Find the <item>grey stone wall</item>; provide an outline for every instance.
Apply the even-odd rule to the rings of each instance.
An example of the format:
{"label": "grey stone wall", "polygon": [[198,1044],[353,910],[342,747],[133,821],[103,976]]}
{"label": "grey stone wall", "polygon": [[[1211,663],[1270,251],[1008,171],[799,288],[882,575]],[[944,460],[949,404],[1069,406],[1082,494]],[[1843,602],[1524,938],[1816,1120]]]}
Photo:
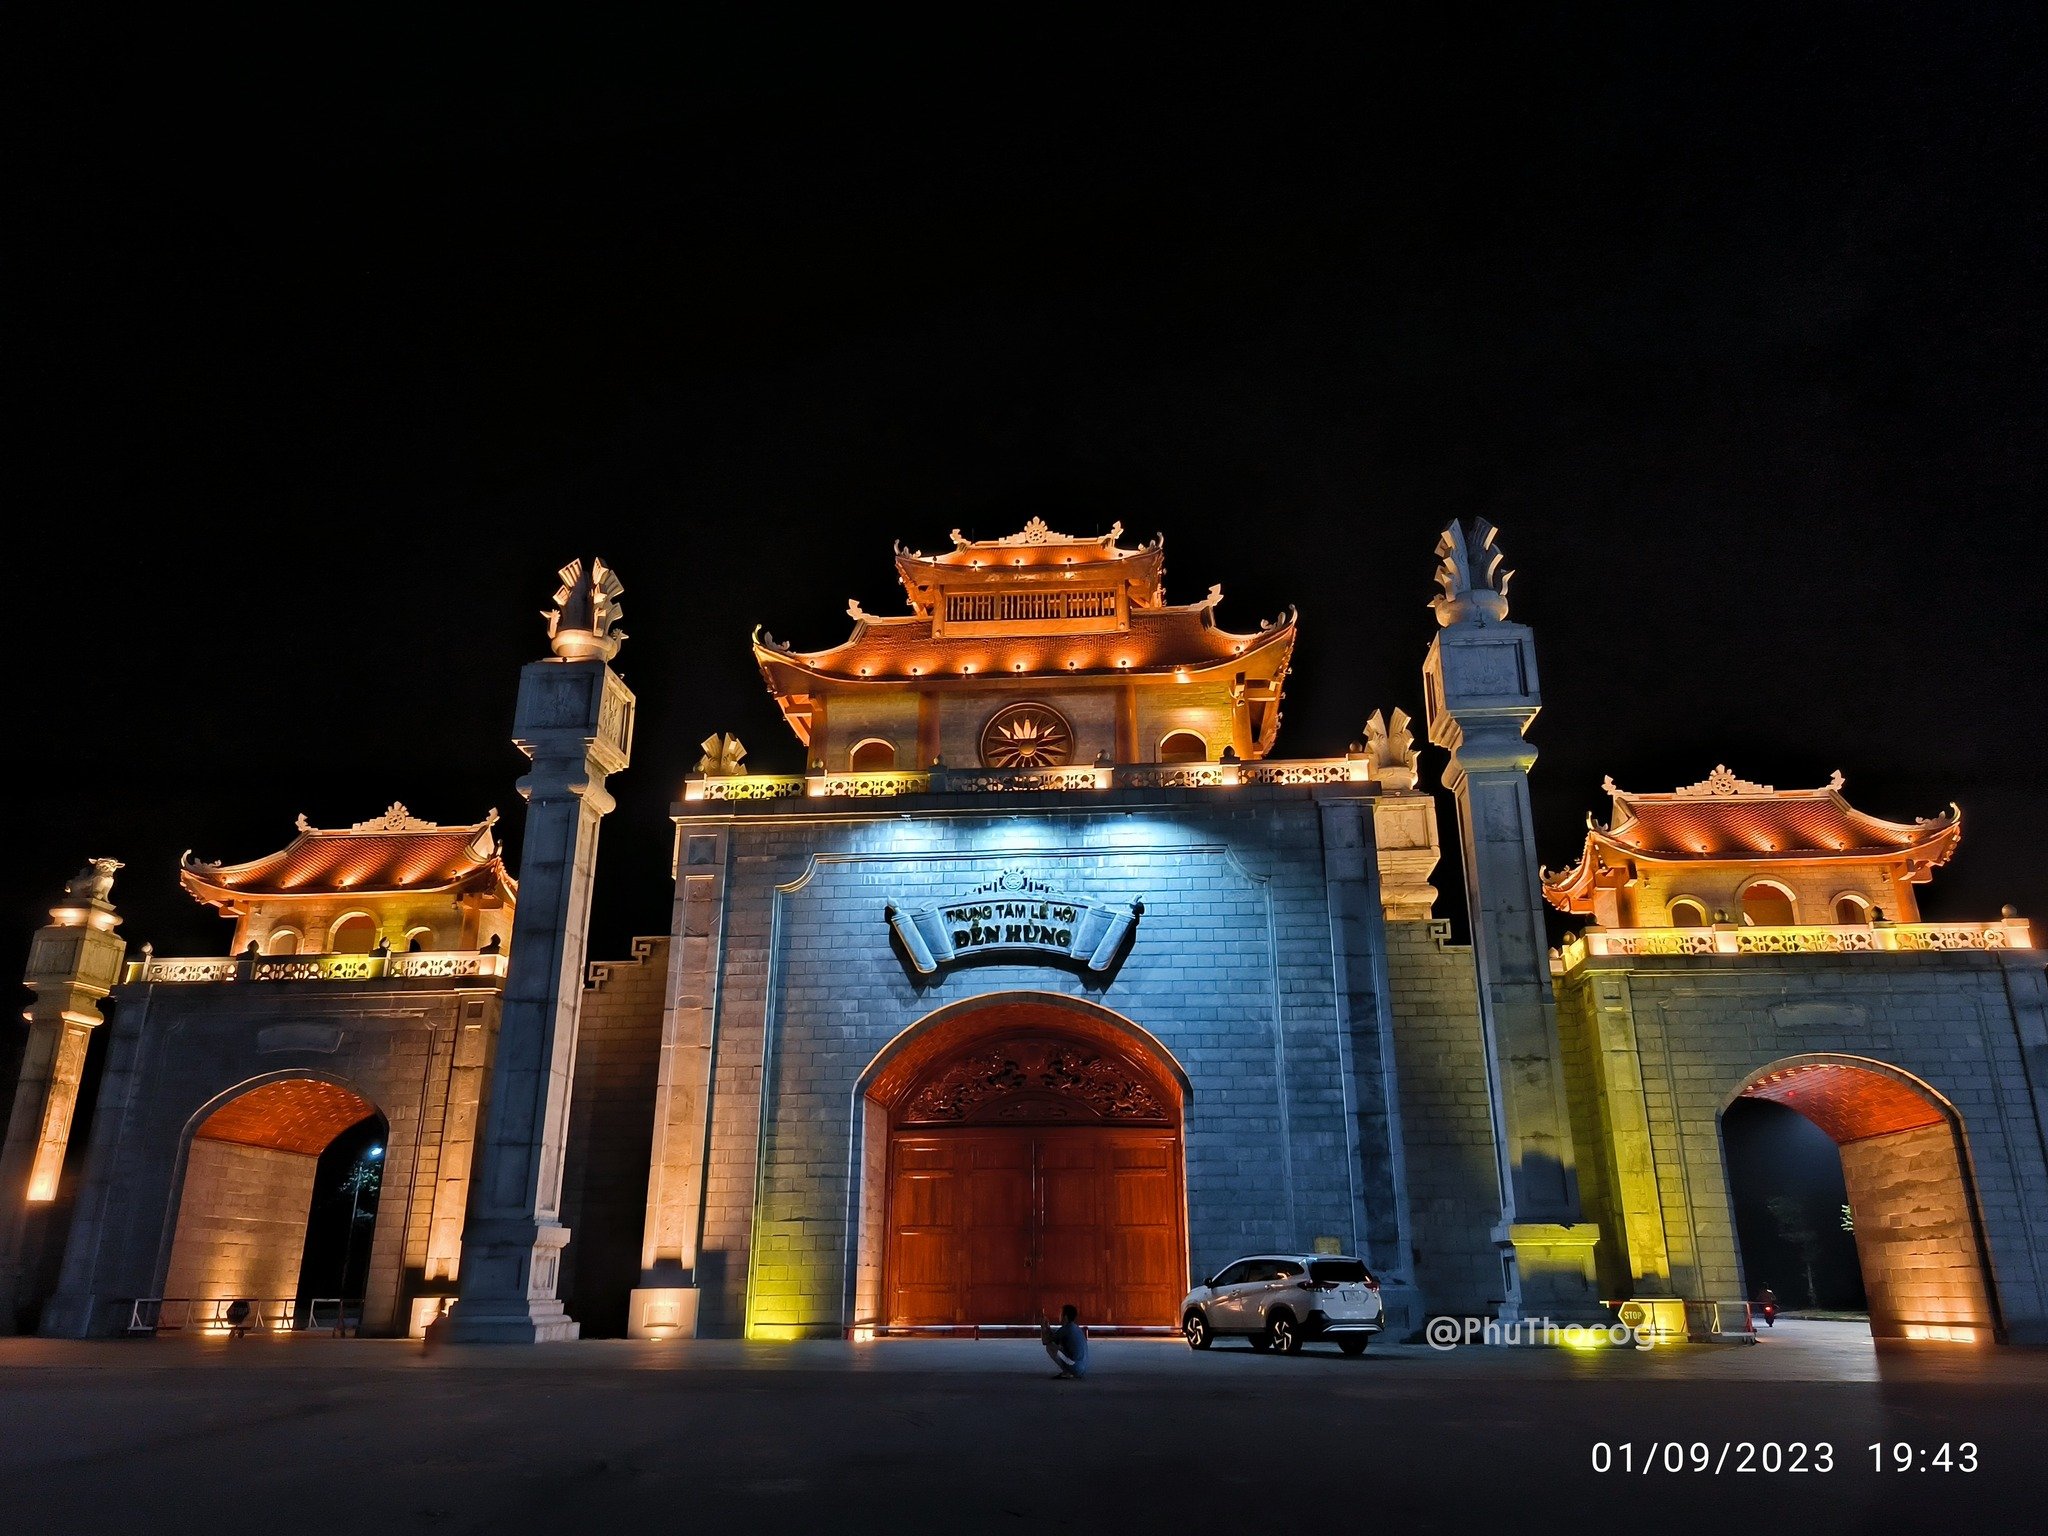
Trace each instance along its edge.
{"label": "grey stone wall", "polygon": [[1492,1233],[1502,1219],[1500,1181],[1473,956],[1470,946],[1451,944],[1446,922],[1387,924],[1386,938],[1415,1281],[1428,1314],[1493,1316],[1503,1300],[1503,1271]]}
{"label": "grey stone wall", "polygon": [[[1203,791],[1112,791],[1078,804],[1074,795],[922,797],[878,811],[809,807],[798,817],[772,807],[687,807],[684,837],[722,822],[731,827],[721,907],[709,1146],[699,1259],[700,1333],[839,1333],[858,1308],[862,1074],[896,1035],[935,1010],[983,995],[1025,992],[1084,999],[1127,1017],[1170,1051],[1192,1085],[1184,1127],[1191,1269],[1204,1274],[1243,1252],[1310,1245],[1321,1236],[1363,1251],[1382,1212],[1367,1208],[1366,1189],[1392,1190],[1389,1147],[1359,1148],[1362,1127],[1385,1136],[1399,1112],[1383,1100],[1384,1071],[1352,1031],[1380,1038],[1375,972],[1365,956],[1339,991],[1337,947],[1373,941],[1373,924],[1334,924],[1321,806],[1367,795],[1247,786],[1225,797]],[[1123,964],[1107,979],[1054,963],[961,965],[932,980],[914,976],[891,945],[884,907],[948,901],[1013,867],[1069,893],[1109,902],[1145,901],[1145,914]],[[1351,815],[1349,836],[1370,855],[1370,816]]]}
{"label": "grey stone wall", "polygon": [[563,1190],[563,1219],[572,1234],[564,1254],[560,1295],[587,1337],[621,1337],[626,1331],[628,1294],[638,1273],[650,1162],[655,1089],[670,941],[662,936],[633,940],[631,960],[591,963],[581,1007]]}

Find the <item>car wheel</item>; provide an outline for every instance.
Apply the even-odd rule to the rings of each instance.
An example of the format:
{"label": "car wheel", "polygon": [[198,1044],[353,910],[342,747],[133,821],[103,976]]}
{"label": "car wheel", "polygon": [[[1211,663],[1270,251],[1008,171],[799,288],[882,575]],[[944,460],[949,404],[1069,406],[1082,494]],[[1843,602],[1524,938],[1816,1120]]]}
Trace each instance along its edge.
{"label": "car wheel", "polygon": [[1285,1312],[1277,1312],[1268,1321],[1268,1345],[1274,1352],[1286,1355],[1299,1354],[1303,1342],[1299,1327],[1292,1315]]}
{"label": "car wheel", "polygon": [[1370,1341],[1369,1336],[1357,1336],[1355,1337],[1345,1337],[1338,1340],[1340,1350],[1346,1357],[1356,1357],[1365,1353]]}
{"label": "car wheel", "polygon": [[1207,1350],[1213,1342],[1212,1332],[1204,1314],[1198,1309],[1191,1309],[1184,1318],[1182,1326],[1183,1336],[1190,1347],[1197,1350]]}

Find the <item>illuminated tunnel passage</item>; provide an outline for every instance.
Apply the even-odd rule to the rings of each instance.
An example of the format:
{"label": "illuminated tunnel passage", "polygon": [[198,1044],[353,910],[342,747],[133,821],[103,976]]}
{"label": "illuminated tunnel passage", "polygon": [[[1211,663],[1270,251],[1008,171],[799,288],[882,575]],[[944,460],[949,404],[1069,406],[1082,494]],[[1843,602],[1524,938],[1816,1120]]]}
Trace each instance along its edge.
{"label": "illuminated tunnel passage", "polygon": [[372,1244],[386,1122],[371,1102],[337,1084],[306,1078],[290,1078],[262,1084],[220,1106],[195,1130],[189,1149],[171,1254],[161,1295],[208,1303],[242,1298],[258,1304],[260,1325],[276,1328],[294,1314],[303,1325],[308,1298],[362,1297]]}
{"label": "illuminated tunnel passage", "polygon": [[[1841,1205],[1848,1207],[1857,1267],[1875,1337],[1987,1342],[1997,1335],[1996,1317],[1958,1124],[1949,1108],[1921,1086],[1885,1070],[1843,1062],[1817,1062],[1771,1069],[1745,1088],[1723,1120],[1748,1284],[1773,1286],[1781,1305],[1855,1306],[1830,1252],[1842,1253]],[[1741,1145],[1769,1121],[1744,1103],[1793,1109],[1833,1141],[1840,1160],[1840,1200],[1829,1199],[1827,1168],[1799,1170],[1798,1138],[1781,1136],[1772,1146],[1781,1188],[1774,1202],[1757,1188],[1755,1148]],[[1760,1232],[1777,1240],[1772,1252]]]}

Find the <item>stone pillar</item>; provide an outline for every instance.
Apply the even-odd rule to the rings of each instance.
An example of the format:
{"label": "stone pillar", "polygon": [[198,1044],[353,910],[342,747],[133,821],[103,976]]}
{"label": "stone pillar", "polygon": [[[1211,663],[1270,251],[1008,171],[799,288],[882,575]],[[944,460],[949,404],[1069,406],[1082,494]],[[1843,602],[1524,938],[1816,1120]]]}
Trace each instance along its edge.
{"label": "stone pillar", "polygon": [[58,1192],[91,1031],[104,1021],[97,1007],[118,980],[126,943],[113,932],[121,920],[108,899],[118,861],[95,858],[65,888],[65,898],[33,940],[24,981],[37,994],[25,1013],[28,1035],[4,1144],[0,1144],[0,1334],[11,1334],[26,1321],[36,1257],[52,1235],[45,1228]]}
{"label": "stone pillar", "polygon": [[523,668],[513,738],[533,766],[518,786],[528,804],[515,917],[484,1129],[462,1242],[459,1301],[449,1321],[449,1337],[467,1342],[540,1342],[574,1339],[579,1331],[557,1296],[559,1262],[570,1233],[559,1219],[564,1153],[599,826],[613,804],[603,782],[629,762],[635,697],[608,664],[625,637],[617,630],[619,582],[601,561],[565,566],[548,627],[556,655]]}
{"label": "stone pillar", "polygon": [[696,1333],[700,1295],[697,1271],[711,1087],[711,1065],[729,844],[727,828],[679,823],[676,847],[676,890],[666,1007],[664,1013],[640,1279],[629,1299],[628,1334],[632,1337],[691,1337]]}
{"label": "stone pillar", "polygon": [[1541,706],[1532,631],[1507,619],[1507,572],[1490,524],[1476,519],[1469,532],[1453,523],[1438,540],[1440,596],[1433,601],[1440,628],[1425,663],[1429,739],[1452,754],[1444,778],[1457,803],[1505,1216],[1494,1236],[1503,1262],[1504,1316],[1601,1318],[1593,1262],[1598,1226],[1581,1221],[1527,779],[1537,753],[1523,738]]}

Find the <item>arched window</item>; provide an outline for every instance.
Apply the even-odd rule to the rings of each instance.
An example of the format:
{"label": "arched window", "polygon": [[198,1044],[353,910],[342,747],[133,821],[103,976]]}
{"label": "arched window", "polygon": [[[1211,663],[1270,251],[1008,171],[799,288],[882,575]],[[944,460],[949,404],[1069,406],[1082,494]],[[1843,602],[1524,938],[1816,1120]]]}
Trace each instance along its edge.
{"label": "arched window", "polygon": [[344,917],[336,923],[330,933],[329,951],[338,954],[368,954],[376,945],[378,934],[376,921],[367,914],[355,913]]}
{"label": "arched window", "polygon": [[1671,901],[1669,908],[1671,925],[1687,929],[1708,926],[1708,915],[1703,903],[1691,897],[1680,897]]}
{"label": "arched window", "polygon": [[1871,906],[1863,897],[1852,893],[1845,893],[1837,898],[1834,905],[1834,922],[1839,925],[1863,925],[1871,922]]}
{"label": "arched window", "polygon": [[890,742],[877,738],[869,738],[859,742],[853,747],[849,761],[849,770],[855,772],[875,772],[893,770],[896,765],[896,749]]}
{"label": "arched window", "polygon": [[1159,744],[1157,760],[1161,763],[1207,762],[1209,756],[1206,742],[1198,735],[1190,731],[1175,731],[1164,737]]}
{"label": "arched window", "polygon": [[1797,921],[1793,897],[1787,889],[1773,883],[1759,881],[1746,888],[1741,895],[1741,910],[1744,921],[1752,926],[1791,926]]}
{"label": "arched window", "polygon": [[436,947],[435,934],[431,927],[417,926],[407,931],[405,948],[409,952],[417,952],[431,950]]}
{"label": "arched window", "polygon": [[279,928],[272,931],[265,941],[264,953],[274,956],[290,956],[299,952],[301,937],[297,931],[289,928]]}

